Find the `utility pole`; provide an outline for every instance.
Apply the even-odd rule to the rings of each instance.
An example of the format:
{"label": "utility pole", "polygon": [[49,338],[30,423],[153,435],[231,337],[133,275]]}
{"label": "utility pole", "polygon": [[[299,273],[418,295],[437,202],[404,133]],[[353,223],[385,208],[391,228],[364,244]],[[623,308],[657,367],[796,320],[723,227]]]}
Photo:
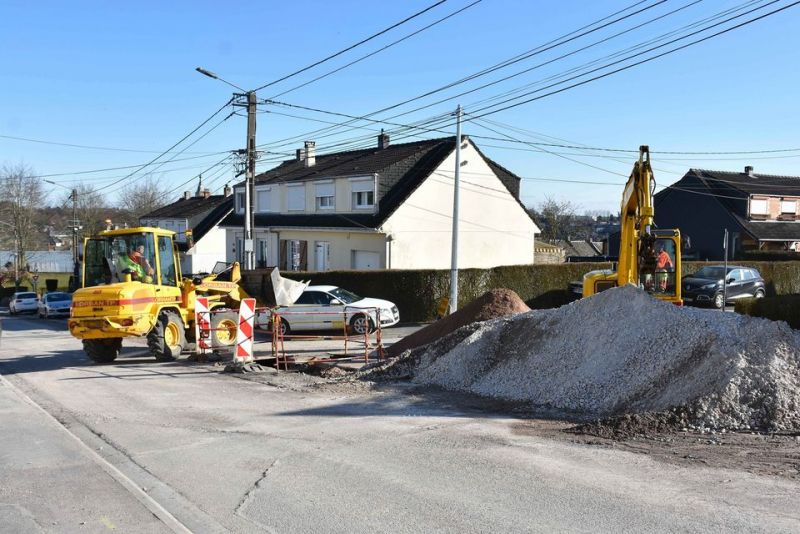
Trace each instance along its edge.
{"label": "utility pole", "polygon": [[245,230],[244,248],[245,270],[251,270],[255,268],[254,253],[254,240],[253,236],[254,226],[254,209],[255,199],[254,186],[255,170],[256,148],[256,94],[253,90],[246,93],[247,101],[247,148],[245,208]]}
{"label": "utility pole", "polygon": [[72,283],[70,289],[71,291],[75,291],[79,286],[78,281],[79,272],[78,245],[78,234],[79,226],[77,218],[77,189],[72,189],[71,195],[72,203],[72,212],[73,260],[73,274]]}
{"label": "utility pole", "polygon": [[[220,77],[216,74],[198,66],[196,71],[206,76],[220,81],[242,92],[234,93],[234,97],[240,101],[233,101],[233,106],[246,107],[248,120],[247,128],[245,198],[244,207],[243,266],[245,270],[251,270],[255,268],[254,242],[253,236],[254,230],[254,185],[256,150],[256,108],[257,100],[255,91],[248,91]],[[247,103],[241,103],[242,98]]]}
{"label": "utility pole", "polygon": [[457,311],[458,295],[458,232],[460,180],[461,152],[461,123],[462,109],[459,104],[456,111],[457,122],[456,131],[455,165],[454,182],[454,191],[452,231],[451,268],[449,306],[451,314]]}

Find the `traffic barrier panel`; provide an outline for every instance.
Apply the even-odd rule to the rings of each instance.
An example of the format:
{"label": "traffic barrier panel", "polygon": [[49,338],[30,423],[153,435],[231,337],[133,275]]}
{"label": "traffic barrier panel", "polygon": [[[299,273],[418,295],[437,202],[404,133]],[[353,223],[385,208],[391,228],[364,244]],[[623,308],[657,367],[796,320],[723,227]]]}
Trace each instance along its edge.
{"label": "traffic barrier panel", "polygon": [[239,364],[246,364],[254,362],[253,353],[253,347],[254,325],[256,301],[252,298],[242,299],[239,310],[239,320],[237,332],[237,341],[236,348],[234,352],[234,363]]}

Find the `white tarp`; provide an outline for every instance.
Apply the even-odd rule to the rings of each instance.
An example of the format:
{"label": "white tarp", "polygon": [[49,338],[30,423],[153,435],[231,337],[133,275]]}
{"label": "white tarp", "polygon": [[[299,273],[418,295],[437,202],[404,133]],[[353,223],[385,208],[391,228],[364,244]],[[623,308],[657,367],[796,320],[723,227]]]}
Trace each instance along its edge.
{"label": "white tarp", "polygon": [[277,266],[271,273],[271,278],[276,305],[281,306],[292,305],[300,296],[309,284],[309,282],[299,282],[292,280],[283,278],[280,274]]}

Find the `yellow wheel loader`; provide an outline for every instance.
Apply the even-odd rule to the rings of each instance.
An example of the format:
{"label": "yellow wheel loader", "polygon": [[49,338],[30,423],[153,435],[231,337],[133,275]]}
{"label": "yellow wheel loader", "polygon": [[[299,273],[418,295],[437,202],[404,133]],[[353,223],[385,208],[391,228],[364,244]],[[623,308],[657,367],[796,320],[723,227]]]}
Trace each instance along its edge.
{"label": "yellow wheel loader", "polygon": [[219,311],[211,316],[212,340],[218,346],[232,345],[236,338],[239,302],[248,296],[240,286],[241,274],[239,263],[226,264],[220,261],[211,274],[186,278],[182,276],[177,248],[174,242],[174,232],[158,228],[139,227],[104,231],[85,240],[81,288],[74,293],[68,326],[72,336],[82,340],[87,357],[98,363],[111,363],[119,354],[124,337],[146,337],[149,350],[160,361],[174,360],[194,338],[194,310],[196,297],[209,297],[211,309]]}

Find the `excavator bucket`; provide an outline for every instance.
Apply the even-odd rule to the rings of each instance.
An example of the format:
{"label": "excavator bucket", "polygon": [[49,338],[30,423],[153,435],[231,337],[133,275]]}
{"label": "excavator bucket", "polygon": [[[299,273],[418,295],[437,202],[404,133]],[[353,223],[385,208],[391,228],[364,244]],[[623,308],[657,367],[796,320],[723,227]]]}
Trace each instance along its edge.
{"label": "excavator bucket", "polygon": [[280,274],[277,267],[271,272],[271,278],[276,305],[281,306],[285,306],[293,304],[300,296],[309,284],[309,282],[299,282],[284,278]]}

